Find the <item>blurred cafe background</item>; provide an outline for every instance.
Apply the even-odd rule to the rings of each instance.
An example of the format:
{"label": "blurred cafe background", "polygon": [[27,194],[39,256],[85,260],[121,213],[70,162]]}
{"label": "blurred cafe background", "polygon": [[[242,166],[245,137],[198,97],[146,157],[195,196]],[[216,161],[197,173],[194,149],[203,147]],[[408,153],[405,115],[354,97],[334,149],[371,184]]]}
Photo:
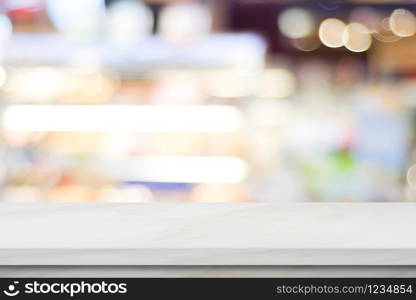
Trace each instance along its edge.
{"label": "blurred cafe background", "polygon": [[193,0],[0,0],[0,201],[17,202],[257,202],[345,202],[416,201],[416,2],[385,0],[304,0]]}

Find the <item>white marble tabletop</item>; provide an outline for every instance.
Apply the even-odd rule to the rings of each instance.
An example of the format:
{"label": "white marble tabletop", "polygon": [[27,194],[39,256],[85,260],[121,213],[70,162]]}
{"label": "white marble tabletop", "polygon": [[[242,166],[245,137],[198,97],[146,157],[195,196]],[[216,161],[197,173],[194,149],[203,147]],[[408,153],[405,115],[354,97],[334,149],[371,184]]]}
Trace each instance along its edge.
{"label": "white marble tabletop", "polygon": [[0,208],[0,265],[416,265],[416,205],[411,203],[306,203],[287,205],[260,203],[237,204],[233,203],[203,203],[111,204],[47,203],[1,203]]}

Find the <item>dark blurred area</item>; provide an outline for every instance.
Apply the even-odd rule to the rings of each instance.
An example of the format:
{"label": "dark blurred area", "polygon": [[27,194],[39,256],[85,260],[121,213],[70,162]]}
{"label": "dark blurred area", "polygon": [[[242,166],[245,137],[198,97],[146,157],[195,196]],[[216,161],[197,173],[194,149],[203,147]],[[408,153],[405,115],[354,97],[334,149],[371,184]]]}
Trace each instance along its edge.
{"label": "dark blurred area", "polygon": [[281,202],[324,201],[361,202],[392,201],[414,201],[416,184],[415,150],[416,60],[416,3],[412,1],[358,1],[324,0],[320,1],[236,0],[174,1],[100,0],[0,0],[0,108],[1,136],[0,201],[27,202],[45,201],[114,202],[237,202],[258,201]]}

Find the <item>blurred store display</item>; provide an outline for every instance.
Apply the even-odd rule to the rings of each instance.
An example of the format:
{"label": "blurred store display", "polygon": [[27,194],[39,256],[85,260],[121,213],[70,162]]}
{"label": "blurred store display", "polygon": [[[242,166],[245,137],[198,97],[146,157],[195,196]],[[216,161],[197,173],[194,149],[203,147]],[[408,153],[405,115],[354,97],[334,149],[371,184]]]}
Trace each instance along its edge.
{"label": "blurred store display", "polygon": [[25,202],[51,201],[62,202],[153,202],[157,201],[220,202],[268,201],[273,202],[327,201],[361,202],[378,201],[416,201],[416,87],[416,4],[411,1],[289,1],[207,0],[203,1],[75,0],[0,1],[0,120],[1,128],[0,201]]}

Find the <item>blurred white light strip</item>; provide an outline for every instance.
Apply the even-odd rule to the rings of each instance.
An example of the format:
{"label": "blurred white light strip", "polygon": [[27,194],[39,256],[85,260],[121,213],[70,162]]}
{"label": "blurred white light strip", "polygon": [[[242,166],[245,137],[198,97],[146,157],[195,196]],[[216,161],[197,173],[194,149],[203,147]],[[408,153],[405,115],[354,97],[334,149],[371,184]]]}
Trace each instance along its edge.
{"label": "blurred white light strip", "polygon": [[243,159],[235,157],[155,157],[132,157],[121,159],[112,160],[107,158],[93,163],[91,167],[100,172],[111,174],[116,180],[125,181],[160,182],[175,183],[235,183],[243,181],[247,175],[247,166]]}
{"label": "blurred white light strip", "polygon": [[11,105],[3,112],[3,129],[17,131],[49,131],[58,132],[63,131],[120,132],[228,132],[238,130],[242,122],[241,114],[238,109],[230,106],[157,106],[135,105],[22,105]]}

